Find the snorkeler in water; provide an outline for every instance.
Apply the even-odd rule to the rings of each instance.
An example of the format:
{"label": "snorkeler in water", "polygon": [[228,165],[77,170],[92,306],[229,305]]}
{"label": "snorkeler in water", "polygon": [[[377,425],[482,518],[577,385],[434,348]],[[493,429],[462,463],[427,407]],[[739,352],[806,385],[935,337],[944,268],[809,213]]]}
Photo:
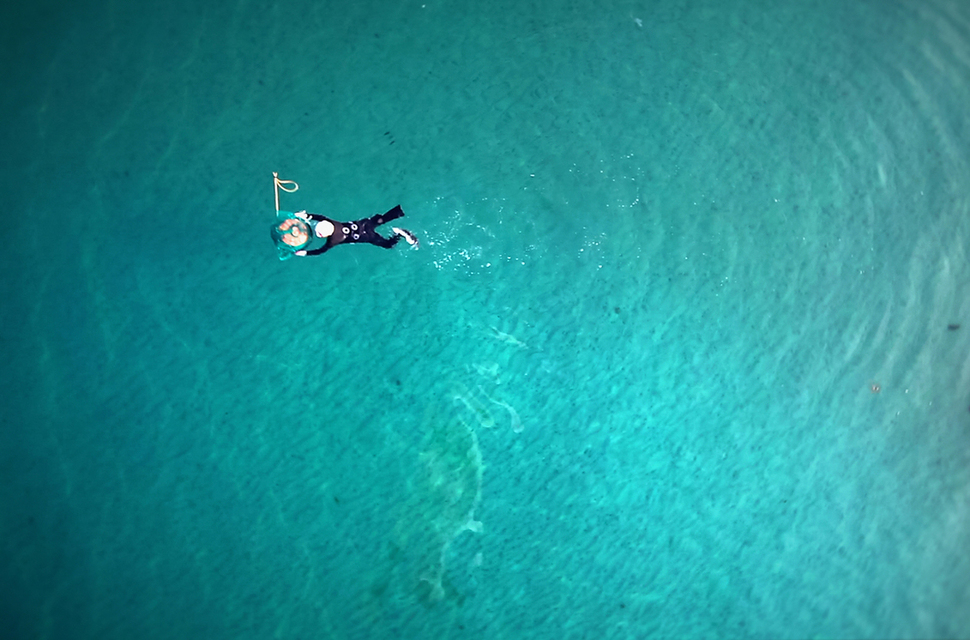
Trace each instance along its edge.
{"label": "snorkeler in water", "polygon": [[[340,244],[366,243],[389,249],[395,246],[402,237],[413,249],[418,247],[418,239],[413,233],[405,229],[392,227],[393,235],[388,238],[377,232],[377,227],[405,215],[399,204],[385,213],[350,222],[341,222],[320,214],[308,213],[304,210],[296,213],[280,211],[279,202],[279,191],[294,192],[300,187],[293,181],[279,179],[278,174],[273,172],[277,221],[271,228],[271,237],[276,245],[281,261],[294,256],[319,255]],[[321,246],[309,249],[315,238],[325,239]]]}
{"label": "snorkeler in water", "polygon": [[[404,216],[402,208],[398,205],[383,214],[379,214],[363,219],[350,222],[341,222],[319,214],[308,213],[303,211],[292,214],[292,218],[285,219],[274,227],[274,239],[289,246],[292,254],[298,256],[319,255],[340,244],[363,243],[371,244],[384,248],[392,248],[402,238],[415,248],[419,245],[415,235],[406,229],[393,228],[394,235],[389,238],[383,236],[375,230],[380,225]],[[311,240],[309,232],[311,228],[313,235],[326,241],[321,247],[306,249]]]}

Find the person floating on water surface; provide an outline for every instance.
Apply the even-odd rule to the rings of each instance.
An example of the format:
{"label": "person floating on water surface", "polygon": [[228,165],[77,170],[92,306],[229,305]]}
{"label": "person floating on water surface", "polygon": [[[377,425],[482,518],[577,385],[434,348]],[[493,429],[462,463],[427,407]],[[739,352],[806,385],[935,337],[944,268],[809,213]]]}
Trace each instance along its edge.
{"label": "person floating on water surface", "polygon": [[[294,181],[280,180],[274,171],[274,181],[276,189],[277,221],[271,229],[271,235],[280,253],[281,260],[294,256],[319,255],[341,244],[366,243],[390,249],[402,238],[416,249],[419,243],[416,236],[408,230],[392,227],[394,235],[388,238],[377,232],[376,227],[406,215],[399,204],[385,213],[349,222],[341,222],[320,214],[308,213],[304,210],[296,213],[283,212],[279,210],[279,189],[289,192],[297,191],[298,187]],[[312,243],[311,232],[314,237],[326,240],[323,245],[310,249],[306,248]]]}
{"label": "person floating on water surface", "polygon": [[313,226],[315,237],[326,239],[324,245],[314,249],[302,249],[295,252],[297,256],[319,255],[340,244],[359,243],[368,243],[384,248],[392,248],[403,236],[411,245],[416,244],[417,240],[409,231],[406,236],[401,229],[393,228],[395,233],[389,238],[383,236],[375,229],[380,225],[404,216],[402,208],[398,205],[385,213],[350,222],[340,222],[319,214],[308,213],[304,211],[293,214],[297,218],[302,219]]}

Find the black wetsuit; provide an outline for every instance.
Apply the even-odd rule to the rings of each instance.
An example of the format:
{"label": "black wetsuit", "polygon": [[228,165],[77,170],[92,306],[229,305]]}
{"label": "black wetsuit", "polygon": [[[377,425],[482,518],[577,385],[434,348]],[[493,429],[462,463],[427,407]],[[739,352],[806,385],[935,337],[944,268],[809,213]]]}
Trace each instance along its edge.
{"label": "black wetsuit", "polygon": [[403,209],[398,205],[385,213],[352,222],[341,222],[319,214],[307,213],[308,218],[315,221],[329,221],[334,227],[334,232],[328,237],[324,246],[306,251],[306,255],[319,255],[339,244],[358,243],[369,243],[385,248],[391,248],[401,239],[396,234],[390,238],[385,238],[376,231],[376,227],[390,221],[404,216]]}

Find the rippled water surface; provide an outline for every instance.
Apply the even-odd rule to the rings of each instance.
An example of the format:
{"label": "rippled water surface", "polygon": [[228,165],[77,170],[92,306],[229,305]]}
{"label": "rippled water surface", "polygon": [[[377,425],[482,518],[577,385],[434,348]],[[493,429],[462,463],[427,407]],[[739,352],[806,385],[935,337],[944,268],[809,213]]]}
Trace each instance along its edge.
{"label": "rippled water surface", "polygon": [[[487,3],[125,3],[36,4],[2,8],[2,226],[0,498],[0,616],[16,638],[329,638],[962,637],[970,633],[970,564],[964,551],[970,527],[970,110],[970,8],[961,2],[569,2],[546,6],[499,1]],[[300,184],[280,205],[353,221],[401,204],[420,249],[347,246],[319,256],[279,261],[267,233],[274,218],[272,171]]]}

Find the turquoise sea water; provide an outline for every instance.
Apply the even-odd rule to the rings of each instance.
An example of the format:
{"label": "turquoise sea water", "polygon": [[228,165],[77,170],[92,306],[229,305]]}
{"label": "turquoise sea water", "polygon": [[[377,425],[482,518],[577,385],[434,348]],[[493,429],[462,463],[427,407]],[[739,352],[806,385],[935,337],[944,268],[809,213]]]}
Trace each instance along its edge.
{"label": "turquoise sea water", "polygon": [[[0,617],[6,638],[970,638],[970,363],[970,8],[963,2],[631,2],[250,2],[81,2],[2,8],[2,173],[0,493]],[[348,246],[319,257],[279,261],[268,235],[274,216],[272,171],[301,185],[280,204],[350,221],[402,204],[421,249]]]}

